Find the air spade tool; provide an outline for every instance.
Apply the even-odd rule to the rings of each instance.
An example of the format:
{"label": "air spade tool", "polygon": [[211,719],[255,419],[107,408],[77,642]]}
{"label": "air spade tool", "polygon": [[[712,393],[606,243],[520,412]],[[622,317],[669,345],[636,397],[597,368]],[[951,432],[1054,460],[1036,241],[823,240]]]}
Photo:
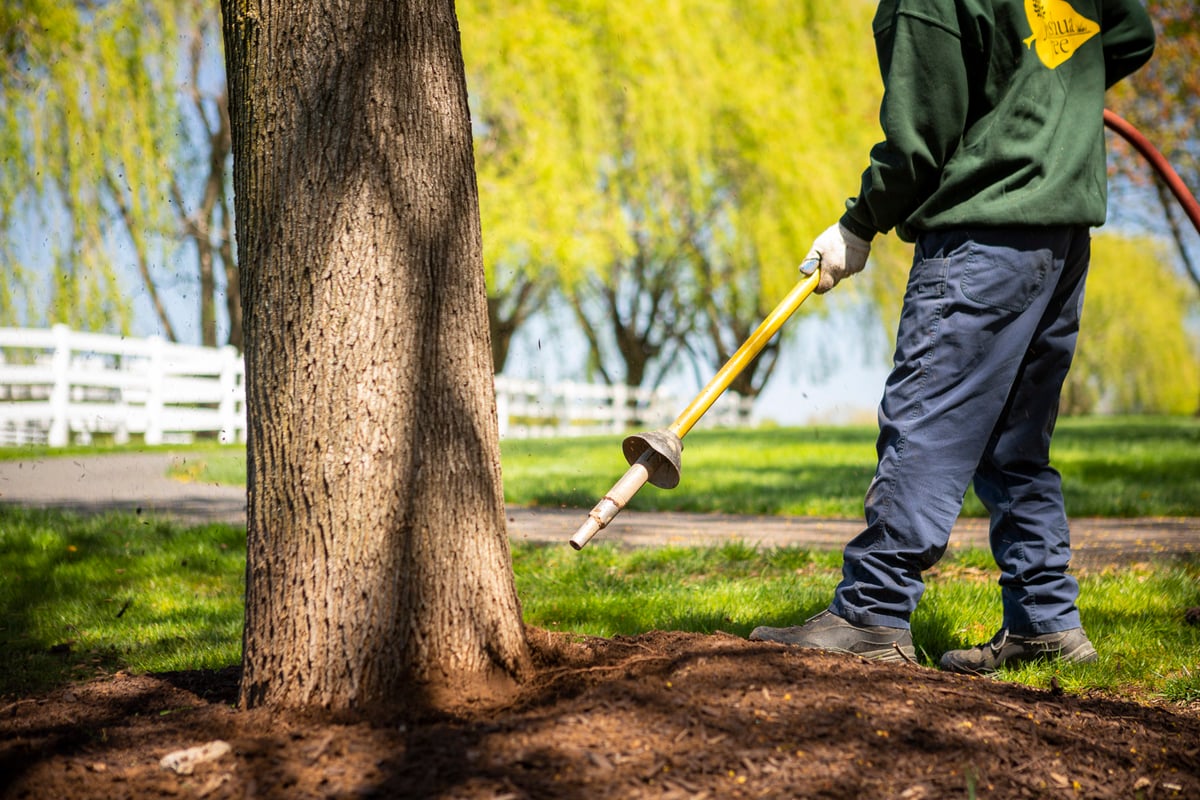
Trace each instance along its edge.
{"label": "air spade tool", "polygon": [[[620,512],[646,482],[669,490],[679,484],[681,466],[682,439],[748,363],[755,358],[770,339],[813,291],[819,282],[820,272],[815,263],[812,272],[801,280],[667,429],[634,435],[623,440],[623,453],[631,467],[591,511],[587,519],[570,541],[575,550],[581,549]],[[1200,233],[1200,205],[1167,161],[1136,128],[1110,110],[1104,109],[1104,125],[1131,143],[1149,162],[1168,186],[1195,227]],[[811,266],[807,261],[801,270]]]}
{"label": "air spade tool", "polygon": [[671,489],[680,484],[682,439],[728,387],[733,380],[759,353],[817,286],[820,278],[820,270],[814,266],[813,271],[796,284],[786,296],[730,358],[668,428],[632,435],[623,440],[622,451],[630,467],[593,509],[570,541],[572,548],[580,550],[621,511],[643,485],[648,482],[660,488]]}

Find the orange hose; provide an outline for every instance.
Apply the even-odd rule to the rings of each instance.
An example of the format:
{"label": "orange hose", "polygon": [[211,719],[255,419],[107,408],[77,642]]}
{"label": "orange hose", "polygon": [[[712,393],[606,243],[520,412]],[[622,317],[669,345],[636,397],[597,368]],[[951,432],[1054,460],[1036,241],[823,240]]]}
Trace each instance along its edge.
{"label": "orange hose", "polygon": [[1162,178],[1178,201],[1196,229],[1200,234],[1200,205],[1164,156],[1130,123],[1109,109],[1105,109],[1103,113],[1104,124],[1131,144],[1150,164]]}

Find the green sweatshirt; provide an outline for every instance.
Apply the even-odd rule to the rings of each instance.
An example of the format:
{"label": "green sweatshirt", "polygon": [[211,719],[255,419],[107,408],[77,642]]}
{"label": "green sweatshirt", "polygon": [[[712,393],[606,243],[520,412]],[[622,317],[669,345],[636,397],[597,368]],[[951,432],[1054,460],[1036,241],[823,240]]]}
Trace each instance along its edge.
{"label": "green sweatshirt", "polygon": [[848,201],[842,224],[865,240],[894,228],[903,240],[914,241],[919,232],[957,227],[1035,226],[1068,224],[1101,225],[1106,218],[1107,180],[1102,116],[1105,90],[1147,62],[1154,49],[1154,31],[1139,0],[882,0],[872,25],[885,90],[880,115],[885,140],[872,148],[858,197]]}

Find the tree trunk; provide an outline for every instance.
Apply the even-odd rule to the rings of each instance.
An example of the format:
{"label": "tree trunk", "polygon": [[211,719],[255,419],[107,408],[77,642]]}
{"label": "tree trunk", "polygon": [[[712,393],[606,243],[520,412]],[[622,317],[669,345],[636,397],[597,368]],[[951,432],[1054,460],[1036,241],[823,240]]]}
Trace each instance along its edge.
{"label": "tree trunk", "polygon": [[[691,328],[690,310],[684,304],[680,279],[682,270],[674,259],[659,260],[641,248],[632,258],[612,263],[605,276],[591,274],[577,284],[567,298],[588,344],[590,365],[605,383],[613,385],[619,382],[630,388],[657,389],[670,370]],[[623,376],[609,370],[608,363],[623,366]]]}
{"label": "tree trunk", "polygon": [[225,273],[225,300],[229,323],[228,344],[240,351],[244,350],[243,319],[239,273],[233,250],[234,235],[229,201],[223,197],[221,204],[221,222],[223,234],[219,250]]}
{"label": "tree trunk", "polygon": [[[719,370],[749,338],[769,313],[760,311],[762,289],[757,285],[746,287],[748,296],[740,296],[736,278],[730,275],[723,277],[724,284],[707,281],[708,290],[700,293],[700,315],[706,324],[711,352],[711,366],[713,373]],[[729,384],[729,391],[743,398],[756,399],[762,392],[778,361],[779,350],[784,334],[782,330],[764,345],[759,354],[744,366]],[[717,296],[720,288],[727,289],[724,302],[718,302]],[[712,273],[706,270],[705,279],[712,279]]]}
{"label": "tree trunk", "polygon": [[168,341],[177,342],[178,338],[166,310],[165,304],[152,279],[150,268],[150,260],[143,228],[139,223],[117,182],[112,175],[106,172],[104,177],[109,193],[121,217],[133,248],[138,271],[143,287],[154,310],[156,321],[161,328],[163,335]]}
{"label": "tree trunk", "polygon": [[364,710],[393,705],[443,707],[509,686],[527,669],[528,655],[506,537],[476,188],[464,72],[453,0],[401,3],[343,0],[314,4],[223,0],[247,373],[248,441],[248,544],[242,695],[243,704]]}
{"label": "tree trunk", "polygon": [[488,295],[487,302],[493,371],[497,376],[503,372],[514,336],[529,317],[545,300],[549,292],[550,284],[541,278],[534,278],[518,275],[503,292]]}
{"label": "tree trunk", "polygon": [[197,238],[194,241],[197,247],[197,259],[198,263],[201,345],[207,347],[217,347],[216,286],[214,267],[213,248],[207,239],[201,240]]}

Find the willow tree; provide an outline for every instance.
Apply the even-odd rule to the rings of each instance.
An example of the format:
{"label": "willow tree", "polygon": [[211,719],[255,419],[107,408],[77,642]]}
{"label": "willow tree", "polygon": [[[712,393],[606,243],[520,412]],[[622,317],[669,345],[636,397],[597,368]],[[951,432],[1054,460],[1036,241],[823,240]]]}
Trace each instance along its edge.
{"label": "willow tree", "polygon": [[[9,278],[0,290],[7,316],[29,323],[60,322],[97,330],[128,331],[132,320],[127,286],[122,286],[107,237],[111,219],[124,213],[139,219],[130,234],[139,269],[148,270],[147,239],[163,233],[170,224],[158,177],[166,171],[164,157],[174,130],[168,113],[144,101],[147,96],[170,97],[173,93],[151,81],[170,82],[174,69],[159,44],[173,38],[172,16],[145,2],[113,2],[96,6],[40,0],[16,0],[0,10],[0,31],[6,68],[0,71],[2,132],[0,142],[0,223],[6,235],[0,237]],[[162,308],[151,284],[151,299],[162,317]],[[147,16],[164,27],[147,26]]]}
{"label": "willow tree", "polygon": [[583,28],[556,14],[543,2],[495,2],[467,0],[458,4],[471,102],[479,185],[490,324],[495,373],[504,370],[512,335],[540,308],[558,285],[574,282],[602,245],[590,220],[598,213],[594,156],[600,148],[605,129],[595,101],[606,79],[586,61],[587,34]]}
{"label": "willow tree", "polygon": [[[710,370],[723,364],[799,277],[796,267],[815,235],[843,212],[843,203],[878,132],[874,58],[869,30],[875,3],[735,4],[709,19],[709,35],[717,44],[704,143],[698,218],[706,222],[695,227],[690,238],[700,328],[708,334],[701,344]],[[782,341],[778,337],[730,386],[743,397],[757,397],[772,373]],[[891,285],[895,279],[893,249],[879,248],[872,271],[837,297]],[[828,298],[807,308],[829,309]]]}
{"label": "willow tree", "polygon": [[[470,0],[461,4],[476,115],[485,239],[496,286],[505,275],[542,276],[549,263],[589,344],[591,366],[604,381],[656,386],[682,351],[717,366],[785,292],[812,237],[840,213],[848,186],[853,186],[876,130],[869,20],[873,3],[641,3],[630,0],[575,2],[537,0],[503,3]],[[774,344],[734,389],[754,395],[769,374]],[[863,35],[849,41],[840,30],[856,23]]]}
{"label": "willow tree", "polygon": [[1131,413],[1184,414],[1196,412],[1196,398],[1200,393],[1200,376],[1195,339],[1188,335],[1189,288],[1171,268],[1168,248],[1163,240],[1144,236],[1128,237],[1105,233],[1094,238],[1087,293],[1077,351],[1064,391],[1063,413]]}
{"label": "willow tree", "polygon": [[[88,329],[128,333],[133,321],[133,297],[145,295],[157,327],[171,340],[180,336],[161,287],[194,282],[202,344],[217,344],[216,307],[221,295],[218,271],[223,270],[231,342],[240,340],[240,316],[232,251],[232,219],[228,200],[229,148],[222,79],[214,87],[201,78],[214,66],[207,46],[215,42],[216,9],[202,0],[112,0],[102,3],[56,3],[43,0],[12,0],[0,12],[0,138],[0,257],[6,262],[7,280],[0,287],[0,321],[30,324],[60,322]],[[184,266],[193,255],[195,272]]]}
{"label": "willow tree", "polygon": [[520,677],[528,659],[505,527],[470,120],[453,0],[394,3],[348,0],[326,4],[224,0],[239,260],[245,311],[248,429],[248,501],[246,608],[241,695],[245,704],[367,709],[383,704],[447,705]]}
{"label": "willow tree", "polygon": [[[1200,72],[1195,68],[1200,55],[1200,10],[1192,0],[1162,0],[1147,6],[1158,36],[1154,58],[1143,68],[1116,87],[1108,100],[1113,108],[1142,131],[1165,156],[1192,192],[1200,192],[1200,145],[1195,122],[1200,112]],[[1156,201],[1138,209],[1154,217],[1154,221],[1142,220],[1141,224],[1153,230],[1167,229],[1179,264],[1192,285],[1191,304],[1193,317],[1200,297],[1200,239],[1165,184],[1133,149],[1119,137],[1111,136],[1114,157],[1109,160],[1112,171],[1132,180],[1135,186],[1148,188]]]}

